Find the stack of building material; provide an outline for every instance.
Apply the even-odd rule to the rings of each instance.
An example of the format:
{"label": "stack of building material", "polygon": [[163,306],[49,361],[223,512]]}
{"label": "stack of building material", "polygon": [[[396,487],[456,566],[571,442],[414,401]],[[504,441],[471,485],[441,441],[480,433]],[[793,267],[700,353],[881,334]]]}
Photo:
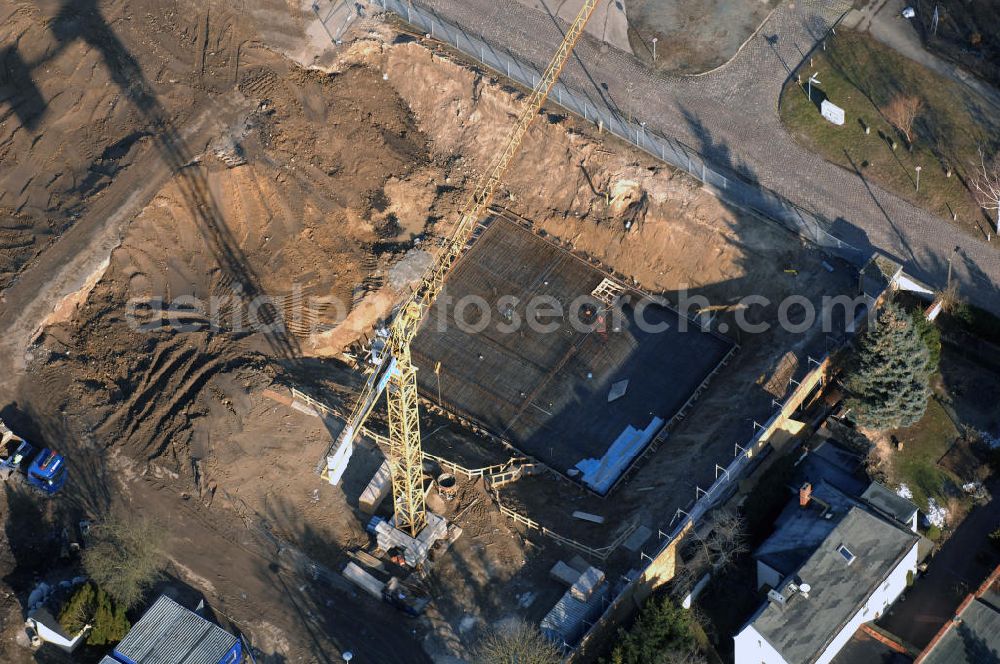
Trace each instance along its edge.
{"label": "stack of building material", "polygon": [[601,459],[590,458],[582,460],[575,465],[575,470],[582,472],[581,480],[600,494],[605,494],[633,460],[657,433],[665,420],[654,416],[644,429],[638,429],[631,425],[627,426],[607,450]]}
{"label": "stack of building material", "polygon": [[391,484],[390,467],[388,461],[384,461],[378,469],[359,498],[359,506],[362,511],[369,514],[374,513],[384,499],[391,491]]}
{"label": "stack of building material", "polygon": [[605,574],[600,570],[594,567],[589,567],[586,572],[580,575],[576,582],[571,586],[569,592],[575,598],[585,603],[600,585],[604,582]]}
{"label": "stack of building material", "polygon": [[343,436],[337,445],[327,457],[326,468],[324,476],[331,485],[338,486],[353,454],[353,436],[348,434]]}
{"label": "stack of building material", "polygon": [[344,577],[378,599],[382,600],[382,594],[385,584],[380,581],[353,562],[348,562],[342,573]]}
{"label": "stack of building material", "polygon": [[569,565],[560,560],[550,569],[550,577],[568,586],[573,586],[581,576],[581,573]]}

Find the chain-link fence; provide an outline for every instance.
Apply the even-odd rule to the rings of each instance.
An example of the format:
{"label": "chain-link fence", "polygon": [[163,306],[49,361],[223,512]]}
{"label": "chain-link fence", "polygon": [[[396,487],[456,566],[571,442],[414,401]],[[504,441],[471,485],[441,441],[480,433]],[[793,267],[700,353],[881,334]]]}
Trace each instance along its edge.
{"label": "chain-link fence", "polygon": [[[693,176],[726,202],[777,222],[810,241],[852,262],[860,264],[866,257],[860,250],[830,233],[830,221],[795,204],[743,174],[719,165],[679,140],[662,135],[646,127],[646,123],[625,117],[598,96],[569,86],[558,80],[549,97],[550,101],[643,150],[658,159]],[[377,6],[393,13],[431,37],[448,44],[487,67],[529,88],[533,88],[542,75],[538,70],[526,64],[505,49],[491,44],[442,18],[434,11],[407,0],[375,0]]]}

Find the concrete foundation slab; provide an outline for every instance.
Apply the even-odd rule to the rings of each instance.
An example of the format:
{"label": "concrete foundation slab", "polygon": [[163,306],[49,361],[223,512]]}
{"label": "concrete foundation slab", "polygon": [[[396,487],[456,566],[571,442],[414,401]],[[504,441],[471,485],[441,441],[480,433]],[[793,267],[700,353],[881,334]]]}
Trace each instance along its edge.
{"label": "concrete foundation slab", "polygon": [[[439,380],[442,406],[482,424],[532,456],[563,473],[591,459],[592,489],[605,491],[666,422],[678,412],[734,345],[727,339],[701,330],[670,308],[656,304],[639,306],[642,294],[622,284],[619,316],[610,316],[606,305],[590,294],[610,276],[565,249],[504,218],[495,217],[455,267],[412,346],[422,393],[436,403]],[[612,385],[628,380],[626,392],[609,403],[608,398]]]}

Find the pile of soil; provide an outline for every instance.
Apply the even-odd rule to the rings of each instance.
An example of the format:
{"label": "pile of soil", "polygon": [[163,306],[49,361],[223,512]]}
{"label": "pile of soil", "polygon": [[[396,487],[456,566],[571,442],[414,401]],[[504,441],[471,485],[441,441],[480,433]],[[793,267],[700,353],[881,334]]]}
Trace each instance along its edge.
{"label": "pile of soil", "polygon": [[[426,142],[404,104],[376,71],[358,65],[336,76],[293,69],[280,72],[262,65],[249,68],[240,88],[253,95],[254,109],[237,131],[216,141],[202,158],[169,183],[131,224],[130,230],[104,274],[73,319],[48,328],[37,354],[35,385],[73,377],[67,384],[38,395],[53,410],[83,408],[93,435],[143,460],[166,456],[176,473],[188,466],[191,419],[208,412],[197,405],[197,396],[221,373],[254,387],[267,386],[276,371],[268,362],[293,362],[303,354],[293,333],[271,332],[264,315],[270,305],[281,311],[303,305],[311,307],[299,323],[304,326],[332,326],[351,309],[356,286],[373,282],[394,253],[379,250],[386,241],[398,243],[398,230],[383,232],[389,204],[383,186],[398,187],[416,173],[423,180],[433,176]],[[270,298],[255,315],[253,296]],[[207,199],[215,210],[200,209]]]}
{"label": "pile of soil", "polygon": [[[224,60],[239,28],[210,30],[211,42],[167,13],[142,29],[161,29],[201,46],[185,66],[206,73],[205,96],[220,94],[236,120],[211,141],[183,143],[183,121],[170,122],[175,134],[135,140],[166,160],[186,157],[135,218],[108,262],[66,310],[51,318],[34,344],[16,399],[43,439],[57,440],[73,462],[66,492],[86,509],[95,503],[75,492],[123,492],[151,511],[167,511],[165,494],[137,488],[141,477],[158,479],[230,522],[233,513],[254,523],[265,517],[275,531],[334,564],[341,549],[366,540],[349,504],[371,476],[353,478],[346,489],[330,487],[311,472],[336,430],[279,415],[263,392],[275,380],[310,388],[336,405],[349,404],[358,373],[333,360],[391,311],[431,259],[431,247],[449,231],[466,191],[495,155],[523,102],[522,93],[380,25],[337,52],[320,70],[305,70],[270,50],[245,43],[237,60]],[[727,296],[744,294],[749,285],[776,282],[786,264],[753,259],[795,242],[732,211],[688,179],[626,149],[612,151],[590,130],[558,114],[545,114],[532,130],[496,201],[534,221],[539,228],[657,291],[704,284]],[[518,600],[507,587],[499,602],[479,601],[526,566],[543,564],[525,559],[523,543],[485,498],[468,511],[469,531],[441,570],[472,570],[443,611],[449,620],[482,607],[484,617],[496,617]],[[170,87],[170,68],[162,64],[150,67],[150,87]],[[217,563],[217,551],[204,551],[194,556],[201,571]],[[191,12],[211,28],[228,15]],[[228,81],[225,94],[212,91],[213,71]],[[165,59],[160,42],[141,52]],[[187,98],[203,103],[201,90],[190,87]],[[458,500],[456,508],[472,505],[472,491]],[[69,76],[64,84],[77,91],[80,81]],[[114,462],[106,476],[92,471]]]}
{"label": "pile of soil", "polygon": [[5,102],[0,108],[0,290],[7,287],[31,261],[83,217],[114,181],[125,174],[149,145],[164,120],[182,127],[229,87],[241,45],[252,28],[229,3],[176,0],[172,3],[111,1],[35,2],[6,2],[0,13],[0,84]]}

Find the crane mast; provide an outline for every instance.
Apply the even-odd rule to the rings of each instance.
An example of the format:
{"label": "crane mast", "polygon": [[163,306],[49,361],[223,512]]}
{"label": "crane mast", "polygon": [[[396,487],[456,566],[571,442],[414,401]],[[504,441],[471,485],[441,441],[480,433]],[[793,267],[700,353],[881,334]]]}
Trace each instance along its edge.
{"label": "crane mast", "polygon": [[548,98],[599,0],[585,0],[581,8],[543,74],[531,92],[515,125],[505,140],[503,148],[480,178],[462,209],[458,223],[430,268],[426,271],[412,296],[400,306],[390,326],[386,347],[388,352],[368,380],[345,428],[345,435],[353,436],[362,426],[384,386],[387,395],[389,427],[389,455],[395,516],[395,527],[415,537],[426,524],[422,471],[423,458],[420,434],[416,368],[412,361],[410,345],[430,307],[444,286],[445,279],[467,245],[480,219],[488,208],[535,118]]}

